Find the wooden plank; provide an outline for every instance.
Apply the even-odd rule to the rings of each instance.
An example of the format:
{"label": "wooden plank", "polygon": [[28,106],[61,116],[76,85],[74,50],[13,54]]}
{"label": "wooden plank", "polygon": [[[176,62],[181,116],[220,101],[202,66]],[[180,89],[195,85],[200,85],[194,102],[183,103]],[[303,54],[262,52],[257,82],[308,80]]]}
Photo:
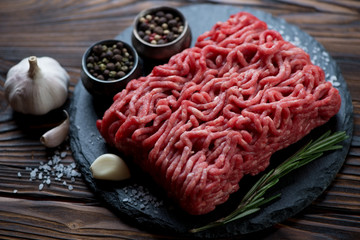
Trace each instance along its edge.
{"label": "wooden plank", "polygon": [[[0,236],[44,239],[48,238],[65,239],[77,238],[96,239],[104,238],[109,239],[114,239],[120,237],[124,239],[182,239],[182,237],[163,234],[152,234],[144,232],[141,226],[138,228],[129,222],[123,221],[108,210],[100,206],[88,205],[80,203],[70,203],[59,201],[39,201],[8,198],[0,198],[0,213],[2,217],[0,223]],[[338,239],[356,239],[360,231],[359,224],[360,213],[348,215],[328,212],[323,210],[311,209],[311,213],[301,214],[296,218],[292,218],[287,220],[283,223],[276,225],[272,230],[248,235],[262,238],[272,232],[271,236],[275,239],[327,239],[331,237]],[[234,239],[243,239],[243,237],[235,237]]]}

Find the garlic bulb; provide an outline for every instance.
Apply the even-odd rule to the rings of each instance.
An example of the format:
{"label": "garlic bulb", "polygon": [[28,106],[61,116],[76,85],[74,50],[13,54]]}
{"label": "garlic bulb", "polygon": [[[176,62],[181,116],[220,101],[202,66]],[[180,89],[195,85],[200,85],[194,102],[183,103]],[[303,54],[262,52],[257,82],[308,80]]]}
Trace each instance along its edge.
{"label": "garlic bulb", "polygon": [[100,156],[91,164],[90,169],[94,178],[104,180],[110,180],[115,181],[124,180],[130,178],[130,172],[127,165],[126,164],[120,157],[114,154],[111,154],[107,153],[109,154],[104,154]]}
{"label": "garlic bulb", "polygon": [[68,113],[64,110],[65,115],[66,113],[66,119],[59,125],[51,129],[41,136],[40,140],[43,145],[49,148],[51,148],[59,146],[66,138],[69,132],[70,126],[70,122]]}
{"label": "garlic bulb", "polygon": [[12,108],[16,111],[26,114],[41,115],[45,114],[54,109],[58,108],[64,104],[68,95],[68,86],[70,77],[66,71],[55,59],[48,57],[39,57],[32,56],[24,59],[16,65],[11,68],[8,72],[4,87],[5,89],[5,96]]}

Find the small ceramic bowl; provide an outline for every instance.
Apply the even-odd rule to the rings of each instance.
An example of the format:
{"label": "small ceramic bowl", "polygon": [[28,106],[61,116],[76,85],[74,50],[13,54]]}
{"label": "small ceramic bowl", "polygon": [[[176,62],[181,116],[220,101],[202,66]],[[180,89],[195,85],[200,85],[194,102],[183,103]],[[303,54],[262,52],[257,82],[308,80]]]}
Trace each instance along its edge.
{"label": "small ceramic bowl", "polygon": [[[138,14],[134,21],[133,26],[132,37],[131,35],[133,45],[140,56],[141,57],[146,59],[165,60],[176,54],[189,47],[191,43],[191,32],[190,27],[187,21],[182,13],[178,10],[174,8],[164,6],[151,8],[144,10]],[[155,14],[160,11],[171,14],[175,17],[173,18],[178,17],[183,24],[183,29],[174,40],[169,41],[164,43],[156,44],[146,41],[139,35],[139,32],[142,31],[140,25],[145,20],[150,23],[151,19],[145,18],[149,15],[155,16]],[[162,24],[160,23],[155,26],[161,26]],[[170,26],[169,29],[171,31]]]}
{"label": "small ceramic bowl", "polygon": [[[105,40],[97,42],[90,46],[83,55],[82,59],[82,63],[81,80],[83,84],[87,91],[95,97],[102,98],[112,98],[115,94],[119,92],[126,87],[127,83],[131,80],[137,78],[141,76],[141,66],[139,58],[137,53],[133,47],[123,41],[110,39],[112,40]],[[111,80],[107,80],[108,77],[105,77],[105,79],[99,78],[93,75],[91,68],[88,68],[89,61],[88,57],[93,55],[95,46],[100,45],[100,46],[104,45],[108,47],[114,46],[119,43],[122,44],[123,48],[127,49],[128,54],[132,56],[132,61],[133,63],[131,69],[126,71],[123,71],[124,75],[115,75]],[[116,73],[120,67],[113,69]],[[96,59],[94,60],[102,61],[103,57],[102,59]],[[107,58],[111,58],[109,55]]]}

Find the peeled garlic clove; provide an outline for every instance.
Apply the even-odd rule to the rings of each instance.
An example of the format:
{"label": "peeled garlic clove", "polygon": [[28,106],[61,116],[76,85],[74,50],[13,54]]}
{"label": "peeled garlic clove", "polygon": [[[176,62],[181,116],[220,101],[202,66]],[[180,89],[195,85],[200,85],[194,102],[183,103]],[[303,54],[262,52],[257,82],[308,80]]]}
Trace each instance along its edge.
{"label": "peeled garlic clove", "polygon": [[41,136],[40,140],[42,144],[49,148],[51,148],[59,146],[66,138],[69,132],[70,124],[69,116],[67,112],[68,111],[63,110],[66,115],[66,119],[59,125],[48,131],[43,135]]}
{"label": "peeled garlic clove", "polygon": [[124,180],[130,178],[130,172],[127,165],[126,164],[120,157],[114,154],[104,154],[100,156],[91,164],[90,169],[94,178],[96,179],[105,180],[110,180],[115,181]]}

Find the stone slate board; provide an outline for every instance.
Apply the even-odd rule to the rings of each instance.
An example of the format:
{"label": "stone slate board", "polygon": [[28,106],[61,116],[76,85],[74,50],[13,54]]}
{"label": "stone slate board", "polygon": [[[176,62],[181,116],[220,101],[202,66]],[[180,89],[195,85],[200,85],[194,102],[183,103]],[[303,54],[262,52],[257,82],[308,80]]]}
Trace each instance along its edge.
{"label": "stone slate board", "polygon": [[[240,11],[246,11],[256,16],[267,23],[269,27],[280,32],[285,39],[302,48],[309,53],[313,62],[324,69],[327,81],[331,81],[335,87],[339,89],[342,100],[341,108],[338,114],[323,126],[316,129],[299,142],[273,155],[271,163],[268,169],[272,168],[292,154],[310,139],[314,139],[329,129],[336,131],[345,131],[350,137],[343,142],[343,148],[328,154],[284,177],[268,194],[269,196],[281,192],[281,198],[264,207],[261,211],[241,220],[196,234],[188,234],[189,229],[200,226],[224,216],[236,207],[242,196],[246,191],[260,176],[254,177],[244,177],[240,183],[240,190],[231,196],[229,200],[211,213],[201,216],[191,216],[180,210],[152,180],[148,175],[132,164],[130,159],[124,158],[128,163],[132,174],[132,179],[121,182],[106,182],[93,179],[89,167],[94,160],[102,154],[110,152],[122,155],[115,149],[109,148],[96,129],[96,120],[102,117],[103,111],[111,104],[93,98],[85,89],[80,80],[75,89],[70,110],[71,122],[70,138],[73,155],[79,166],[85,180],[92,191],[112,210],[124,220],[139,227],[154,233],[174,232],[185,237],[215,238],[228,237],[260,231],[293,216],[309,205],[328,187],[343,164],[345,160],[351,141],[353,123],[351,98],[346,84],[336,63],[320,43],[297,27],[267,13],[249,8],[239,8],[223,5],[199,4],[178,8],[188,20],[192,31],[192,47],[196,40],[197,36],[208,30],[218,21],[226,21],[233,14]],[[115,38],[131,43],[131,26]]]}

